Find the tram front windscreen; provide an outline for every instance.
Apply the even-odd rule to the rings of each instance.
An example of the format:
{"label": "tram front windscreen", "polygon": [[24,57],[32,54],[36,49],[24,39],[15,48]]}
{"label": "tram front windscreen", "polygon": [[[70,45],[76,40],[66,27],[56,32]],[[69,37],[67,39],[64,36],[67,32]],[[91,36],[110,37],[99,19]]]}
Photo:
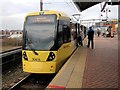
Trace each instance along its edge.
{"label": "tram front windscreen", "polygon": [[23,32],[24,36],[23,34],[24,38],[23,36],[24,43],[23,48],[26,50],[32,50],[30,49],[37,50],[49,50],[53,47],[54,43],[55,33],[56,27],[55,29],[56,25],[56,15],[41,15],[39,16],[28,16],[26,19],[26,21],[24,25],[24,34]]}

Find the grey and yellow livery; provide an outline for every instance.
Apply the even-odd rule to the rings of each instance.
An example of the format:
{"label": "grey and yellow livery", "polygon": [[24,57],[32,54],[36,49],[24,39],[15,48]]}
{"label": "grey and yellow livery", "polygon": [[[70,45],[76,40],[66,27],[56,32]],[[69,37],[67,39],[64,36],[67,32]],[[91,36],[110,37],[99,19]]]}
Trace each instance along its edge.
{"label": "grey and yellow livery", "polygon": [[40,12],[31,13],[27,16],[26,16],[24,24],[23,37],[23,43],[22,56],[23,70],[24,72],[35,73],[55,73],[60,69],[63,64],[76,48],[77,29],[76,25],[72,23],[70,23],[70,18],[66,15],[62,13],[54,11],[42,11]]}

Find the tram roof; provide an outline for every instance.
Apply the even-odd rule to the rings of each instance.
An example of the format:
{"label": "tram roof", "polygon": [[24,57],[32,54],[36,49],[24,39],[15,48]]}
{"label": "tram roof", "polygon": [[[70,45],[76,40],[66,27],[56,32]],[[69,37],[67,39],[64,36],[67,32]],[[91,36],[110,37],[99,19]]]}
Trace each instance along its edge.
{"label": "tram roof", "polygon": [[90,7],[102,2],[106,0],[73,0],[73,1],[77,7],[81,12],[89,8]]}
{"label": "tram roof", "polygon": [[52,10],[42,10],[44,11],[36,12],[32,12],[27,15],[33,15],[31,16],[35,15],[46,14],[59,14],[63,16],[67,16],[68,15],[63,12],[56,11]]}

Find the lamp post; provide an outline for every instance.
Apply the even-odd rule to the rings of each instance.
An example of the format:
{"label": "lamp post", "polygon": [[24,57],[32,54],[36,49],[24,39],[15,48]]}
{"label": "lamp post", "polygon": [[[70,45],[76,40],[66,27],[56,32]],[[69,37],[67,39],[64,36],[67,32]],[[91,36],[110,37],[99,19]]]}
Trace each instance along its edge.
{"label": "lamp post", "polygon": [[43,2],[44,1],[40,0],[40,11],[44,10],[43,9]]}
{"label": "lamp post", "polygon": [[[79,27],[77,28],[77,32],[78,34],[77,37],[79,37],[80,36],[80,32],[81,30],[80,30],[80,25],[81,25],[80,16],[81,14],[74,14],[74,15],[72,15],[75,18],[78,23],[76,24],[76,27]],[[79,25],[78,23],[80,23]],[[80,21],[80,22],[79,22]]]}
{"label": "lamp post", "polygon": [[108,28],[110,36],[113,36],[113,31],[112,33],[111,28],[110,29],[108,23],[109,25],[108,17],[108,12],[110,12],[112,11],[108,8],[107,8],[102,12],[106,13],[106,25],[108,25]]}
{"label": "lamp post", "polygon": [[99,27],[102,25],[100,24],[102,20],[102,16],[103,16],[100,12],[99,21]]}
{"label": "lamp post", "polygon": [[77,23],[80,19],[80,15],[82,14],[75,14],[71,15],[76,19]]}
{"label": "lamp post", "polygon": [[107,8],[102,12],[106,13],[106,22],[108,19],[108,12],[110,12],[112,11],[108,8]]}

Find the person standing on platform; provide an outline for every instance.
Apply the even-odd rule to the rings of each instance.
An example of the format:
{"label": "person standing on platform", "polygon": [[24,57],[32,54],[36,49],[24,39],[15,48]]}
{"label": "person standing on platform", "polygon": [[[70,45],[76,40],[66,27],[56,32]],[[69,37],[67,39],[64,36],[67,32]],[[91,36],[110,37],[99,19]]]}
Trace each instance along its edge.
{"label": "person standing on platform", "polygon": [[94,40],[93,42],[94,36],[94,31],[91,26],[90,28],[89,26],[88,34],[87,32],[88,38],[88,43],[87,47],[89,48],[90,44],[91,41],[91,46],[93,50],[94,46]]}
{"label": "person standing on platform", "polygon": [[98,36],[99,38],[100,32],[99,28],[97,31]]}
{"label": "person standing on platform", "polygon": [[82,39],[81,35],[79,35],[77,39],[78,40],[78,44],[82,46],[83,46]]}

